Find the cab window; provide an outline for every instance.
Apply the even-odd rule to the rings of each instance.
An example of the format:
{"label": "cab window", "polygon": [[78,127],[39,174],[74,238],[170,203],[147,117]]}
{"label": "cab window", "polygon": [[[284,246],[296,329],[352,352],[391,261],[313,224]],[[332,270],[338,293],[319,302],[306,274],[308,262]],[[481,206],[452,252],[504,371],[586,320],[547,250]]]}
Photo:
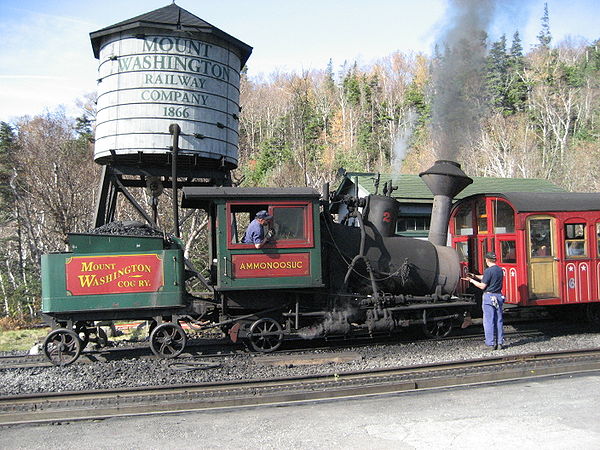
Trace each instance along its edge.
{"label": "cab window", "polygon": [[275,232],[275,238],[279,241],[285,240],[302,241],[307,240],[305,222],[305,206],[277,206],[272,208],[273,214],[273,228]]}
{"label": "cab window", "polygon": [[578,223],[574,224],[565,224],[565,249],[567,258],[581,258],[587,256],[585,241],[585,223]]}
{"label": "cab window", "polygon": [[266,236],[269,231],[273,236],[265,247],[271,248],[310,247],[313,243],[312,220],[312,204],[305,202],[292,202],[274,205],[267,203],[238,203],[232,202],[227,205],[228,229],[228,248],[244,248],[253,247],[252,243],[244,243],[244,237],[249,226],[259,211],[265,211],[274,218],[262,227]]}
{"label": "cab window", "polygon": [[248,205],[245,204],[241,205],[231,205],[230,210],[230,238],[229,242],[233,244],[238,244],[242,243],[247,229],[251,221],[254,220],[256,213],[261,210],[267,210],[268,205]]}

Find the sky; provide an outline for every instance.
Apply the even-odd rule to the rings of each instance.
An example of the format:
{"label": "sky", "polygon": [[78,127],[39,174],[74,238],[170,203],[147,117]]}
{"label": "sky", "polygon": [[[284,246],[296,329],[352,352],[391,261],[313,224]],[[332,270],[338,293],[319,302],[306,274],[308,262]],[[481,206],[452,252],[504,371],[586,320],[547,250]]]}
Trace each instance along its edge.
{"label": "sky", "polygon": [[[436,38],[448,17],[448,0],[220,0],[211,2],[198,0],[177,0],[175,4],[255,48],[248,62],[249,76],[254,77],[267,76],[275,72],[302,71],[325,68],[330,58],[336,70],[346,61],[369,64],[396,51],[431,53]],[[68,115],[81,115],[75,104],[77,99],[96,90],[98,60],[94,58],[88,33],[170,4],[169,0],[0,0],[0,121],[14,122],[20,116],[42,114],[63,105]],[[569,37],[591,41],[600,38],[600,0],[547,0],[550,19],[550,29],[555,43]],[[518,29],[526,51],[535,44],[545,0],[497,0],[500,8],[489,34],[492,41],[504,33],[510,38]]]}

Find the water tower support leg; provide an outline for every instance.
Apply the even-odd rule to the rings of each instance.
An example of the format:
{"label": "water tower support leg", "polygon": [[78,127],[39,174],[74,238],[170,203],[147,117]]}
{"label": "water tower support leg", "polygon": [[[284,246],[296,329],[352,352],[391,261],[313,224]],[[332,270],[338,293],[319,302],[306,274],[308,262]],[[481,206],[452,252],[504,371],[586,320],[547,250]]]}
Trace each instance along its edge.
{"label": "water tower support leg", "polygon": [[113,179],[115,183],[123,194],[148,223],[155,228],[158,228],[157,225],[152,218],[147,213],[144,209],[136,200],[133,196],[121,182],[118,177],[114,177]]}
{"label": "water tower support leg", "polygon": [[118,193],[114,185],[112,172],[108,166],[103,166],[99,186],[96,202],[96,206],[94,220],[94,229],[114,220],[114,215],[116,206],[117,194]]}

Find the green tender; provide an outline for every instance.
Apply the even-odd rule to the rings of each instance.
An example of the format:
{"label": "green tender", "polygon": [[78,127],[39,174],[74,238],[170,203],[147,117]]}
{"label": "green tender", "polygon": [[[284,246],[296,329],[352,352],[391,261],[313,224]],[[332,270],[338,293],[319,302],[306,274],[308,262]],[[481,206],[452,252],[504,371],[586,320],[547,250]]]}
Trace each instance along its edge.
{"label": "green tender", "polygon": [[163,237],[157,237],[135,236],[85,234],[71,233],[67,235],[72,252],[77,254],[88,253],[108,253],[137,252],[163,249]]}
{"label": "green tender", "polygon": [[[183,255],[181,250],[165,250],[152,252],[162,259],[164,263],[163,267],[164,283],[161,289],[157,292],[150,292],[115,294],[75,295],[70,295],[66,289],[66,282],[65,263],[74,254],[68,253],[42,255],[42,313],[81,311],[102,310],[115,310],[149,308],[175,306],[183,305],[184,300],[183,263]],[[79,256],[101,256],[106,254],[83,254]]]}

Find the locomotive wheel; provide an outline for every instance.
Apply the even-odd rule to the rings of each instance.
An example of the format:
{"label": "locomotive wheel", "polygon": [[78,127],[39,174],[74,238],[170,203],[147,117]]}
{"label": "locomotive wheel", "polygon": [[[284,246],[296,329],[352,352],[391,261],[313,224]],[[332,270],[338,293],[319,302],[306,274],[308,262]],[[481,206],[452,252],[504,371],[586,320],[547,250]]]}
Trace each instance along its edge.
{"label": "locomotive wheel", "polygon": [[448,311],[444,310],[437,310],[427,315],[427,322],[423,326],[423,331],[426,337],[430,338],[435,339],[446,337],[451,333],[453,326],[452,319],[448,319],[436,320],[435,321],[436,317],[441,317],[450,315]]}
{"label": "locomotive wheel", "polygon": [[172,323],[164,323],[156,326],[150,335],[150,346],[153,353],[162,358],[173,358],[181,354],[185,347],[187,341],[187,337],[183,329],[178,324]]}
{"label": "locomotive wheel", "polygon": [[72,363],[80,356],[82,348],[82,342],[77,334],[73,331],[66,329],[57,329],[50,332],[44,341],[43,345],[43,349],[46,356],[54,365],[61,366],[65,366]]}
{"label": "locomotive wheel", "polygon": [[271,352],[277,350],[280,346],[283,340],[283,331],[281,325],[276,321],[270,318],[263,318],[254,322],[251,326],[248,335],[249,342],[255,351],[265,353]]}

